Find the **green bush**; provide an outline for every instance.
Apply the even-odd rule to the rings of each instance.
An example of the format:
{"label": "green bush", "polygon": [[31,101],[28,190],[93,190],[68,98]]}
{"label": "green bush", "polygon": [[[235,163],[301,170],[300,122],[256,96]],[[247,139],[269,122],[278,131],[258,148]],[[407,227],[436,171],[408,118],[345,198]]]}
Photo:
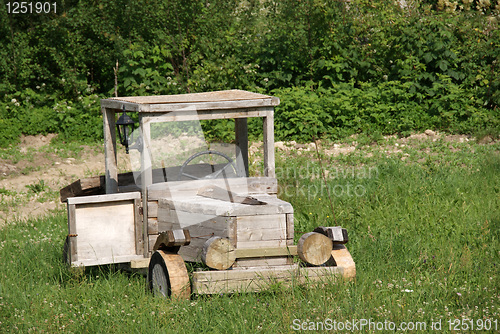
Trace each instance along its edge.
{"label": "green bush", "polygon": [[[453,132],[472,132],[487,128],[498,129],[500,94],[500,34],[497,2],[479,1],[418,1],[408,2],[352,0],[348,4],[334,0],[276,1],[261,0],[169,1],[128,1],[125,7],[122,2],[57,1],[57,13],[34,16],[10,15],[0,10],[0,108],[0,117],[6,122],[23,124],[2,132],[28,134],[58,132],[65,138],[97,139],[102,133],[97,102],[89,106],[84,100],[114,95],[115,89],[119,95],[147,95],[188,93],[236,88],[281,96],[282,105],[277,110],[277,137],[305,141],[317,137],[339,137],[358,132],[402,133],[432,128]],[[204,124],[208,138],[228,138],[233,125],[227,122],[213,123]],[[259,121],[252,121],[248,127],[253,137],[259,132]]]}

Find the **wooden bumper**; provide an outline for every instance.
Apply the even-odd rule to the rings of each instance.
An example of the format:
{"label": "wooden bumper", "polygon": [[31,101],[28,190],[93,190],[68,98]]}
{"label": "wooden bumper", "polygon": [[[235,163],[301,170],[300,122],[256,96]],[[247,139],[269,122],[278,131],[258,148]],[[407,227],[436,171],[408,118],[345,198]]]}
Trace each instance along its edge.
{"label": "wooden bumper", "polygon": [[192,292],[198,294],[209,294],[242,292],[254,292],[264,290],[275,284],[296,285],[301,285],[314,282],[319,282],[330,283],[338,278],[349,280],[354,279],[356,274],[355,264],[348,250],[342,245],[335,245],[332,251],[332,266],[312,267],[301,267],[297,265],[270,267],[238,268],[239,269],[216,271],[217,270],[203,271],[196,271],[192,273]]}

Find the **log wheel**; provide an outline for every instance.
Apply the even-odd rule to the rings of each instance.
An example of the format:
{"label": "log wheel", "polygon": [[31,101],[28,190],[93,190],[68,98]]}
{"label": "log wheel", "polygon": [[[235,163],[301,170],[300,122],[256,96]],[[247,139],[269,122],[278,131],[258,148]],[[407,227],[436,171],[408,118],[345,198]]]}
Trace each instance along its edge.
{"label": "log wheel", "polygon": [[148,279],[149,288],[155,296],[161,296],[166,298],[171,297],[177,299],[189,299],[191,294],[191,289],[188,272],[183,259],[180,255],[173,253],[169,253],[162,250],[158,250],[152,255],[149,266]]}

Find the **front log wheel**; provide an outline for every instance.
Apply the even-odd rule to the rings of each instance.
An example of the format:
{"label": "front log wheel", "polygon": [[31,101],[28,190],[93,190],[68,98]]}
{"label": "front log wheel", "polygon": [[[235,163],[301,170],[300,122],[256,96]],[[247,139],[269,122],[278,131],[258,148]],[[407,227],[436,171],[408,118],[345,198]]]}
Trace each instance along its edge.
{"label": "front log wheel", "polygon": [[149,266],[148,279],[149,288],[155,296],[162,296],[166,298],[171,297],[175,299],[189,299],[191,294],[191,288],[188,273],[184,261],[180,255],[159,250],[152,255]]}

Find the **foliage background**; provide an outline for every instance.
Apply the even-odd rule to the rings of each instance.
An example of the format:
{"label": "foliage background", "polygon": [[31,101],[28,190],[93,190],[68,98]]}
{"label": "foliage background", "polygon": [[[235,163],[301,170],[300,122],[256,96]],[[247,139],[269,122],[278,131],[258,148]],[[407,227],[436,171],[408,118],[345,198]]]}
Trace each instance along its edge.
{"label": "foliage background", "polygon": [[[305,141],[320,137],[334,139],[361,132],[373,136],[384,134],[406,134],[428,128],[451,132],[498,135],[500,127],[500,63],[499,2],[491,0],[461,0],[456,2],[427,0],[376,1],[356,0],[349,1],[285,0],[277,2],[265,0],[213,0],[94,1],[55,0],[57,10],[47,14],[8,14],[7,1],[1,0],[0,28],[0,145],[5,146],[16,142],[21,134],[57,132],[61,140],[99,140],[102,135],[99,99],[114,95],[116,70],[118,95],[172,94],[230,89],[243,89],[279,96],[282,102],[276,111],[276,138]],[[226,122],[204,124],[208,137],[228,138],[233,125]],[[258,134],[259,122],[251,121],[250,134]]]}

